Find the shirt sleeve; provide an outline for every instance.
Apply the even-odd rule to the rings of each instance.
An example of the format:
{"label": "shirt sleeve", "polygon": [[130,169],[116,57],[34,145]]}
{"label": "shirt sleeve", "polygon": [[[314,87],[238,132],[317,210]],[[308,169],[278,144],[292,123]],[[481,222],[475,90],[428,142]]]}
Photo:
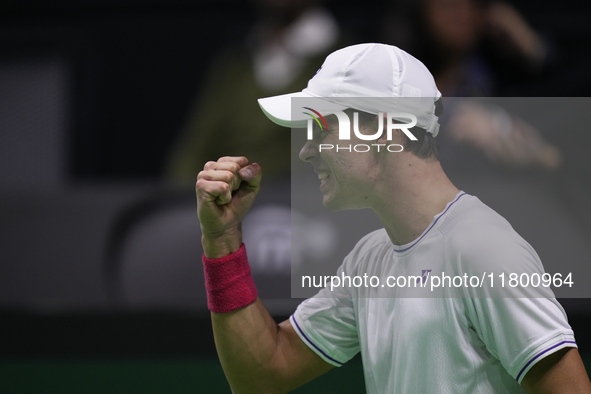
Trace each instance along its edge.
{"label": "shirt sleeve", "polygon": [[469,320],[490,353],[501,361],[507,372],[520,383],[529,370],[539,361],[545,357],[565,347],[577,347],[572,329],[567,322],[566,314],[560,305],[555,299],[538,298],[531,299],[523,298],[473,298],[468,300],[469,305],[468,310]]}
{"label": "shirt sleeve", "polygon": [[[315,296],[302,302],[290,318],[291,324],[304,343],[324,360],[330,364],[339,367],[352,358],[360,351],[357,323],[354,307],[354,302],[347,288],[340,288],[332,291],[323,289]],[[344,269],[344,262],[336,274],[340,276]]]}
{"label": "shirt sleeve", "polygon": [[[538,362],[547,356],[565,347],[577,347],[572,329],[568,323],[565,311],[555,298],[550,288],[538,287],[511,287],[507,282],[509,273],[525,274],[530,277],[535,274],[542,276],[544,271],[541,261],[532,247],[511,228],[501,222],[498,226],[489,226],[486,231],[474,231],[464,237],[463,253],[457,258],[461,266],[461,271],[476,275],[484,271],[491,273],[496,281],[494,288],[487,279],[483,288],[474,289],[474,294],[464,300],[469,323],[492,355],[498,359],[510,375],[520,383],[529,370]],[[498,274],[505,272],[506,280],[503,288],[498,278]]]}

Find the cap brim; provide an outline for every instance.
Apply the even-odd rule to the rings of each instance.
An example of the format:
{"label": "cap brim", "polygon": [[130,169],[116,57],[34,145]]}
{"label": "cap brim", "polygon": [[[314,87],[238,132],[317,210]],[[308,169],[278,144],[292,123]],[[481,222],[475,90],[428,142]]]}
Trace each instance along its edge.
{"label": "cap brim", "polygon": [[[300,107],[309,107],[313,108],[324,116],[335,112],[332,111],[341,111],[349,107],[337,104],[321,98],[313,96],[305,92],[297,92],[295,93],[287,94],[259,99],[258,102],[262,110],[269,119],[280,126],[297,128],[306,127],[307,121],[312,118],[303,111]],[[292,98],[298,99],[297,104],[292,104]],[[291,107],[297,105],[297,109]]]}

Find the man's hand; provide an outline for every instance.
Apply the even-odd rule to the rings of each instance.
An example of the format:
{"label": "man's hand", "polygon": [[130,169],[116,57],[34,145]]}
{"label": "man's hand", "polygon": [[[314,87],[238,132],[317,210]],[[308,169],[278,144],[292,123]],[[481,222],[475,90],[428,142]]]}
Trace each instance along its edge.
{"label": "man's hand", "polygon": [[515,7],[503,1],[494,1],[487,7],[487,11],[485,15],[489,33],[494,38],[496,38],[506,45],[510,45],[515,50],[536,65],[543,63],[547,50],[542,40],[536,32],[527,22]]}
{"label": "man's hand", "polygon": [[197,204],[197,211],[203,236],[202,241],[206,258],[218,258],[228,255],[237,251],[242,243],[241,228],[242,219],[251,207],[260,189],[262,173],[262,169],[257,163],[249,164],[247,157],[222,157],[216,162],[210,161],[204,166],[204,170],[198,174],[196,186]]}

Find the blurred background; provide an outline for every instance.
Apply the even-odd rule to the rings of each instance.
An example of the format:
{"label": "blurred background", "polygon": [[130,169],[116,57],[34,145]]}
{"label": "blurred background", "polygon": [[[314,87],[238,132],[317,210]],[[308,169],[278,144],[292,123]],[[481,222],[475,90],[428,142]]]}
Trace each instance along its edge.
{"label": "blurred background", "polygon": [[[562,123],[560,115],[585,117],[590,106],[591,76],[591,4],[579,1],[519,0],[508,2],[468,0],[369,0],[365,1],[263,0],[119,0],[55,1],[5,0],[0,3],[0,393],[89,393],[230,392],[215,353],[201,269],[200,232],[195,210],[194,179],[205,162],[223,155],[245,155],[265,168],[264,188],[245,226],[255,279],[262,299],[278,322],[290,316],[300,300],[290,298],[291,187],[289,130],[275,127],[258,108],[256,98],[301,90],[329,53],[340,47],[361,42],[382,42],[397,45],[426,62],[448,102],[440,142],[442,166],[462,189],[476,195],[507,218],[545,259],[591,262],[589,240],[591,236],[591,161],[587,153],[591,135],[584,121]],[[364,392],[360,358],[302,388],[299,392]],[[587,299],[563,299],[588,370],[591,366],[591,302]],[[329,216],[296,216],[297,228],[326,235],[320,240],[337,251],[353,247],[336,243],[339,228]],[[577,97],[558,110],[553,100],[531,99],[526,106],[503,107],[511,97]],[[457,102],[451,97],[504,97],[496,101]],[[347,233],[357,239],[377,223],[371,222]]]}

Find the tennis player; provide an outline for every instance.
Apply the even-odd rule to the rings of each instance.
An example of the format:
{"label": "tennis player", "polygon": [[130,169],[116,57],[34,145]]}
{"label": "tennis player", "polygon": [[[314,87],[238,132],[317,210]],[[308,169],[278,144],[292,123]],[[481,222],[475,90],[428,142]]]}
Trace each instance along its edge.
{"label": "tennis player", "polygon": [[[484,293],[465,292],[463,297],[408,297],[395,288],[347,285],[323,290],[301,304],[289,319],[277,325],[257,296],[241,234],[241,221],[252,205],[261,186],[262,168],[244,157],[224,157],[215,162],[208,162],[198,176],[196,190],[204,253],[203,262],[216,346],[223,369],[234,393],[284,393],[342,365],[361,351],[367,393],[591,393],[591,386],[564,311],[552,295],[539,298],[489,297],[493,285],[484,285]],[[382,98],[419,97],[422,105],[405,107],[416,117],[416,126],[409,130],[413,138],[401,128],[377,137],[370,152],[341,151],[326,148],[341,143],[338,127],[329,124],[338,117],[320,113],[327,122],[325,129],[318,127],[299,153],[301,159],[312,164],[319,178],[325,207],[332,210],[371,208],[380,218],[385,227],[363,237],[346,258],[336,274],[340,277],[368,274],[383,278],[416,274],[428,268],[431,275],[475,276],[485,272],[512,272],[542,275],[544,270],[535,251],[512,228],[507,221],[475,197],[459,190],[451,183],[439,164],[434,136],[439,132],[440,94],[429,71],[420,61],[394,46],[364,43],[333,52],[302,92],[258,100],[267,117],[285,127],[298,122],[290,104],[292,98],[324,99],[334,114],[358,111],[358,128],[367,135],[388,123],[388,109],[374,99],[374,108],[357,99],[353,106],[345,98]],[[405,147],[400,153],[374,148],[394,143]],[[346,144],[371,144],[356,132]]]}

